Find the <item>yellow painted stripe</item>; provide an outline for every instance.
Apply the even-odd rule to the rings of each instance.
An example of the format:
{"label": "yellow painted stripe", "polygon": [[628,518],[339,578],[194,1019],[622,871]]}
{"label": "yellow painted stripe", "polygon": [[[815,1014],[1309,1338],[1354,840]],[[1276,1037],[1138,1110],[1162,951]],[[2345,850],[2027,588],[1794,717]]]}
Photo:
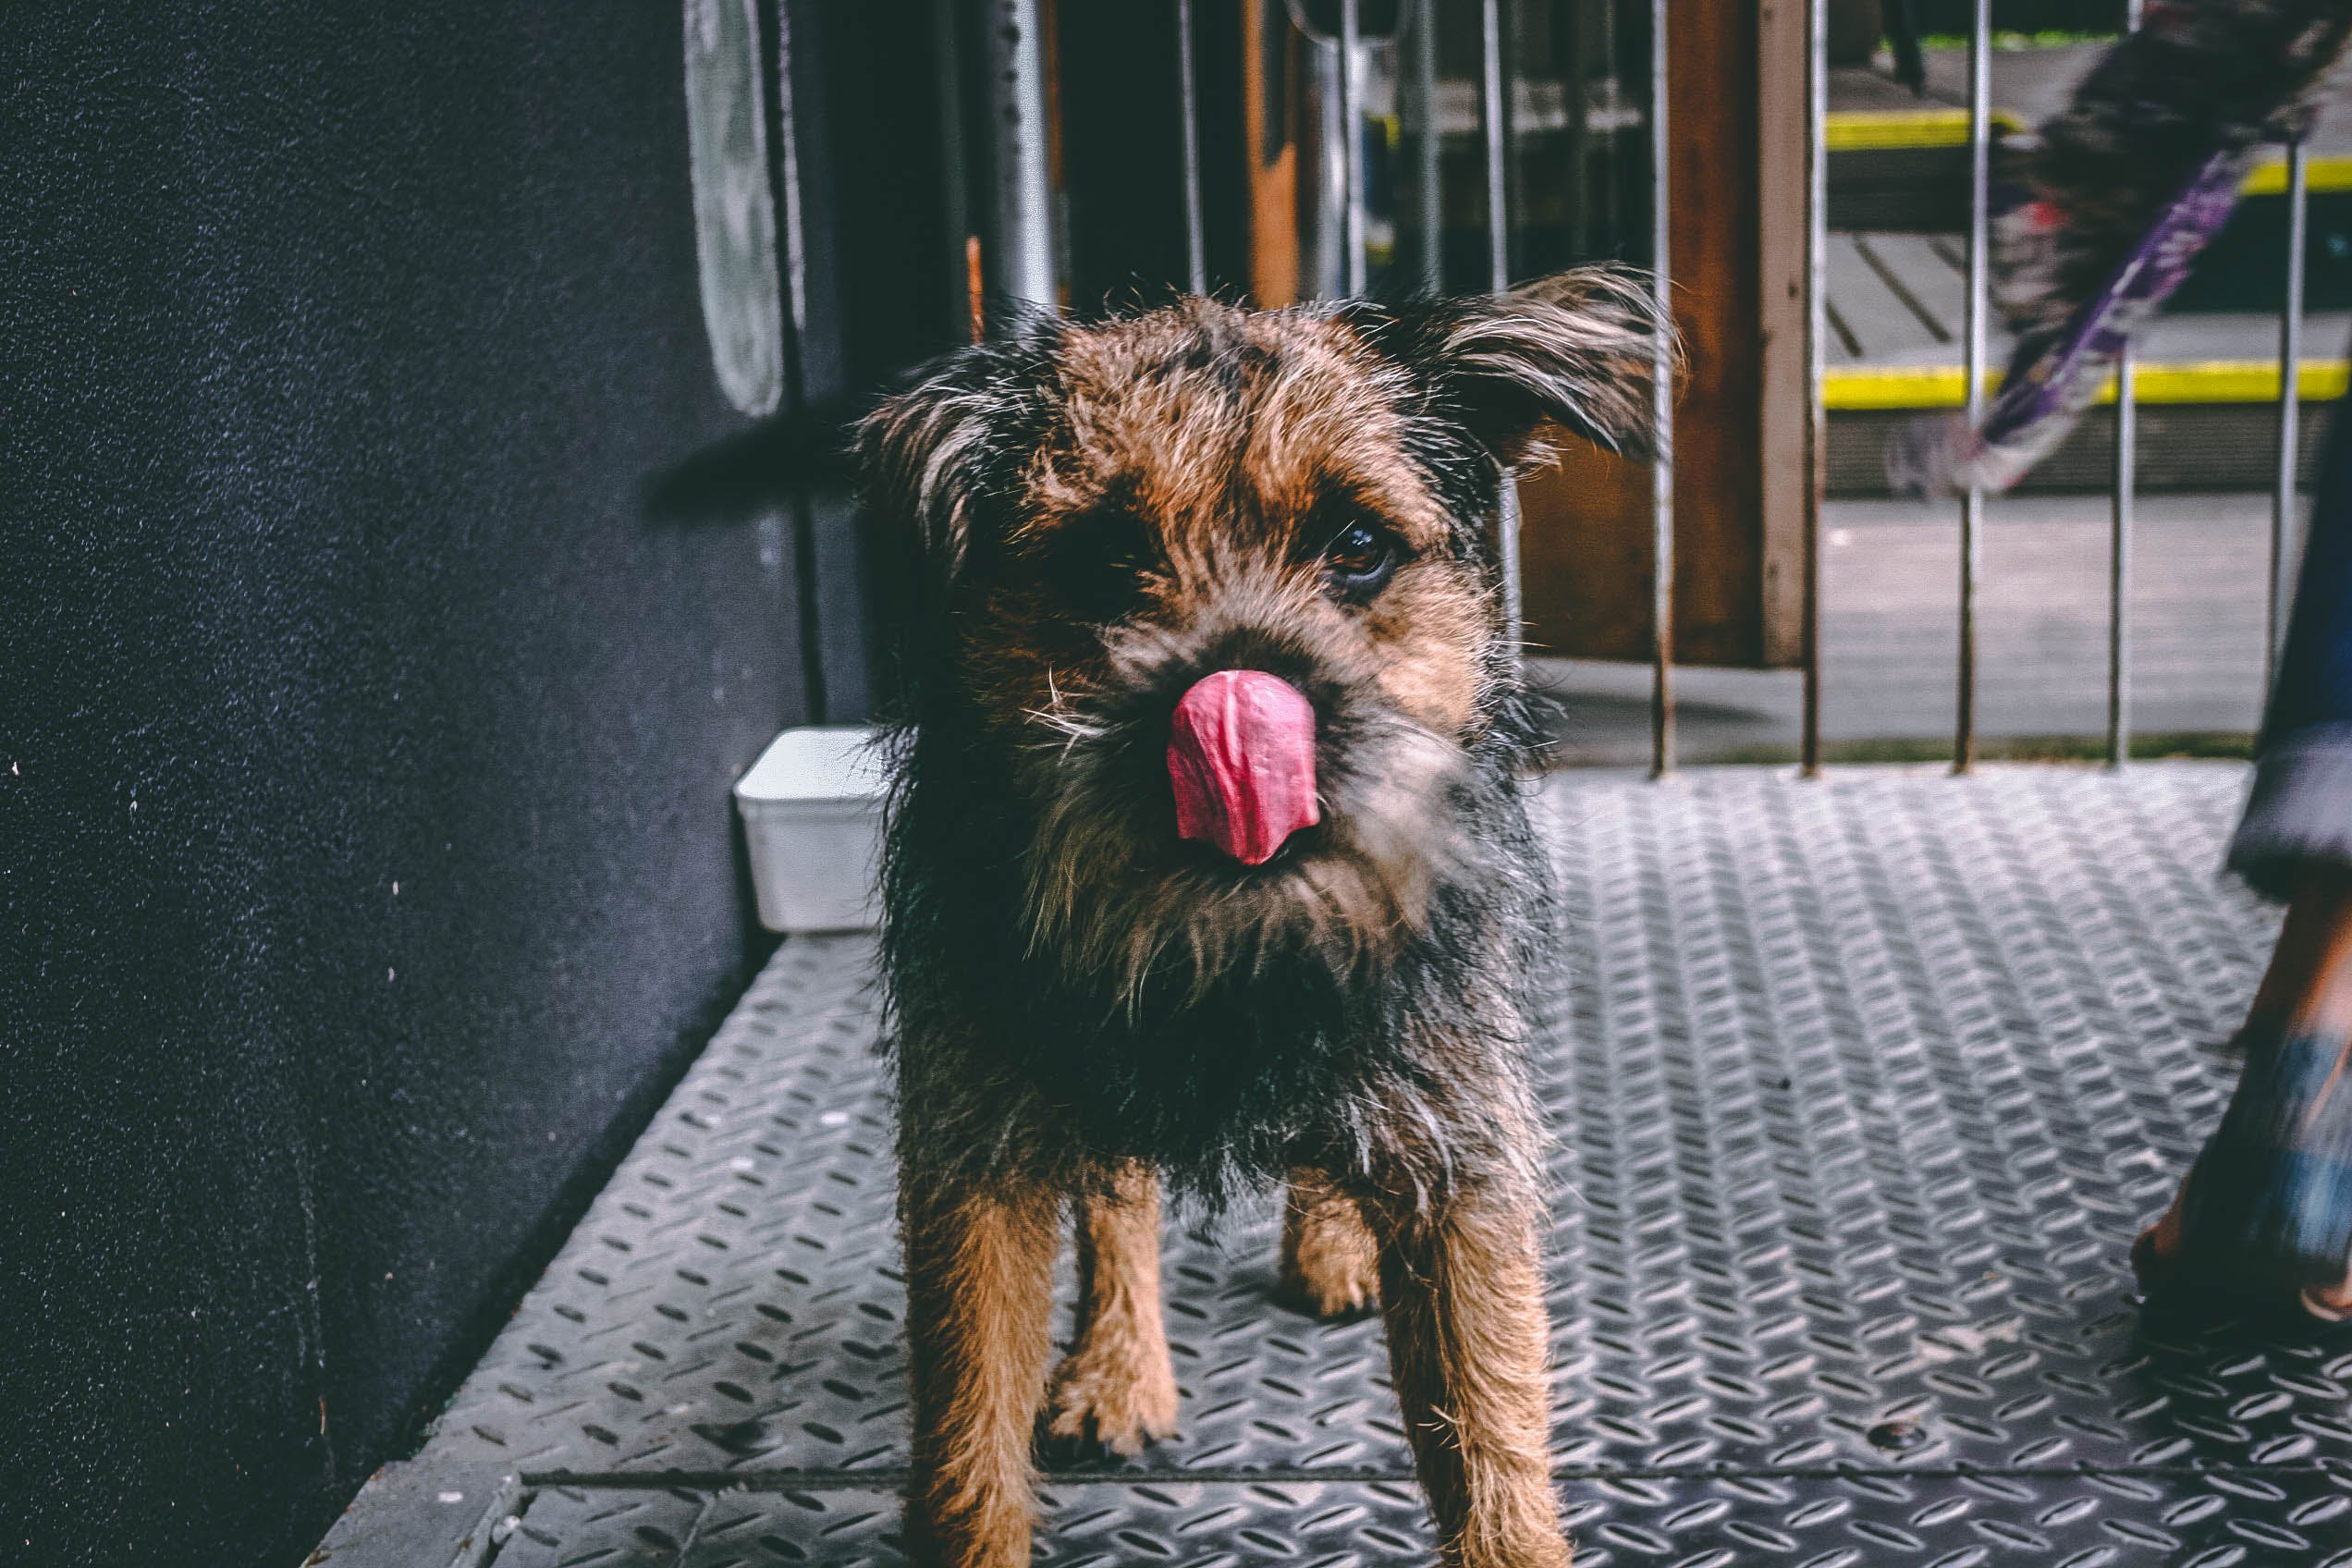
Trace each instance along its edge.
{"label": "yellow painted stripe", "polygon": [[[2352,156],[2313,156],[2307,159],[2307,186],[2312,193],[2352,191]],[[2240,190],[2244,196],[2273,196],[2286,193],[2286,164],[2282,156],[2258,164],[2249,172]]]}
{"label": "yellow painted stripe", "polygon": [[[1966,145],[1970,120],[1966,111],[1956,109],[1887,111],[1839,111],[1826,116],[1825,141],[1829,151],[1899,150],[1942,148]],[[2024,123],[2014,112],[1996,108],[1991,116],[1995,129],[2011,133],[2024,129]]]}
{"label": "yellow painted stripe", "polygon": [[[1827,410],[1849,411],[1951,409],[1964,406],[1965,377],[1960,366],[1877,368],[1842,367],[1824,371],[1823,401]],[[2280,395],[2280,377],[2275,361],[2214,361],[2140,365],[2137,374],[2137,398],[2143,404],[2236,404],[2274,402]],[[2314,401],[2342,398],[2352,382],[2352,361],[2304,360],[2298,368],[2297,384],[2300,398]],[[2098,397],[2101,403],[2113,402],[2114,388],[2112,377]],[[1989,372],[1984,379],[1988,397],[1997,385],[1998,375]]]}
{"label": "yellow painted stripe", "polygon": [[[1964,109],[1945,109],[1833,112],[1827,116],[1825,138],[1829,151],[1893,151],[1965,147],[1968,135],[1968,115]],[[2308,189],[2314,193],[2352,192],[2352,156],[2313,156],[2307,161]],[[2243,196],[2277,196],[2286,191],[2285,157],[2272,155],[2250,169],[2240,191]],[[2014,133],[2026,129],[2022,118],[2011,110],[1995,109],[1991,116],[1997,130]]]}

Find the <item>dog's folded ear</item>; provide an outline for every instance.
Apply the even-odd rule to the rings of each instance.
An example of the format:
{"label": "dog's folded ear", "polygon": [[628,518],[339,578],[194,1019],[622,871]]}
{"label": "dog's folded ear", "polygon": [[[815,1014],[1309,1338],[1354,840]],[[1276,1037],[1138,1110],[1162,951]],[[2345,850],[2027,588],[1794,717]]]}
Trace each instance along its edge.
{"label": "dog's folded ear", "polygon": [[941,582],[954,577],[968,545],[971,508],[993,407],[987,387],[996,366],[988,349],[977,346],[951,353],[923,367],[912,384],[886,398],[854,427],[854,449],[867,507],[886,529],[902,534],[902,540]]}
{"label": "dog's folded ear", "polygon": [[867,507],[885,528],[900,533],[932,580],[943,584],[956,578],[973,546],[975,515],[992,491],[1006,484],[1023,449],[1024,417],[1036,410],[1042,386],[1050,378],[1055,324],[1044,314],[1008,321],[1002,337],[951,352],[919,368],[901,389],[887,397],[854,427],[853,447]]}
{"label": "dog's folded ear", "polygon": [[1680,373],[1681,350],[1670,322],[1661,321],[1651,295],[1649,276],[1617,267],[1593,266],[1558,273],[1498,295],[1418,301],[1395,309],[1378,337],[1388,350],[1426,381],[1439,410],[1464,424],[1508,467],[1542,459],[1547,425],[1561,428],[1631,458],[1649,458],[1660,446],[1653,393],[1663,345],[1669,374]]}

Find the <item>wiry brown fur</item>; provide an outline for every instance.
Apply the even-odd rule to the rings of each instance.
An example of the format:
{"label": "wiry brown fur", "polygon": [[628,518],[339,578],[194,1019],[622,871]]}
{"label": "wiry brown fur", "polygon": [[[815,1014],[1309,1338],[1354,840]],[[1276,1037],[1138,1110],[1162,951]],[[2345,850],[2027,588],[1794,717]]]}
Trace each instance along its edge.
{"label": "wiry brown fur", "polygon": [[[1516,781],[1529,741],[1490,529],[1501,482],[1551,425],[1639,448],[1654,336],[1640,295],[1611,274],[1574,274],[1505,298],[1386,309],[1359,303],[1256,314],[1198,299],[1087,327],[1039,320],[941,363],[869,419],[860,439],[875,510],[908,542],[915,594],[888,860],[885,950],[896,1033],[916,1439],[910,1537],[923,1559],[961,1568],[1014,1568],[1029,1556],[1031,1431],[1129,1452],[1176,1429],[1179,1403],[1160,1314],[1158,1244],[1161,1181],[1215,1208],[1236,1185],[1299,1171],[1284,1243],[1285,1285],[1315,1311],[1383,1310],[1404,1416],[1450,1562],[1477,1568],[1565,1562],[1548,1474],[1537,1134],[1525,1059],[1525,990],[1550,947],[1547,888]],[[1244,867],[1175,835],[1165,753],[1175,699],[1202,675],[1238,667],[1279,675],[1313,704],[1321,818],[1263,866]],[[1046,1283],[1072,1196],[1079,1211],[1082,1297],[1075,1344],[1048,1380]]]}
{"label": "wiry brown fur", "polygon": [[1356,1200],[1318,1171],[1294,1173],[1286,1201],[1280,1268],[1282,1291],[1294,1304],[1318,1317],[1341,1318],[1378,1305],[1378,1248]]}
{"label": "wiry brown fur", "polygon": [[1082,1196],[1078,1230],[1078,1324],[1074,1344],[1054,1375],[1046,1429],[1054,1438],[1095,1444],[1124,1457],[1139,1453],[1146,1442],[1176,1435],[1179,1395],[1166,1339],[1160,1300],[1159,1249],[1160,1196],[1157,1176],[1132,1163],[1116,1171],[1108,1184]]}

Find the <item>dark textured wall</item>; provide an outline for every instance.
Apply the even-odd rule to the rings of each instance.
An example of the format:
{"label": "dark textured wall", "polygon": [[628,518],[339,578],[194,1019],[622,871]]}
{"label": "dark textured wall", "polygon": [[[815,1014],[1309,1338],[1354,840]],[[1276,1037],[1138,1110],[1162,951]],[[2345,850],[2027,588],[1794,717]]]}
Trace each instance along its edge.
{"label": "dark textured wall", "polygon": [[726,790],[803,692],[790,526],[656,522],[641,500],[650,476],[739,424],[715,391],[696,298],[677,5],[627,0],[419,0],[386,7],[16,0],[0,30],[0,1562],[290,1565],[472,1355],[755,957]]}

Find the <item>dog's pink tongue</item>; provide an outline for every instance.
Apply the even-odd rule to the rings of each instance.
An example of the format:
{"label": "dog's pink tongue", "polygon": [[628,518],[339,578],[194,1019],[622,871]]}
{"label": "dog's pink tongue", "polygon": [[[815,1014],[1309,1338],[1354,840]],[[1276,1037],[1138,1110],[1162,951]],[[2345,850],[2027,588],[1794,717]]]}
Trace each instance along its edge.
{"label": "dog's pink tongue", "polygon": [[1180,837],[1208,842],[1247,865],[1266,863],[1294,831],[1318,822],[1315,764],[1316,719],[1311,703],[1296,688],[1268,673],[1249,669],[1226,669],[1199,680],[1182,697],[1175,711],[1168,755]]}

